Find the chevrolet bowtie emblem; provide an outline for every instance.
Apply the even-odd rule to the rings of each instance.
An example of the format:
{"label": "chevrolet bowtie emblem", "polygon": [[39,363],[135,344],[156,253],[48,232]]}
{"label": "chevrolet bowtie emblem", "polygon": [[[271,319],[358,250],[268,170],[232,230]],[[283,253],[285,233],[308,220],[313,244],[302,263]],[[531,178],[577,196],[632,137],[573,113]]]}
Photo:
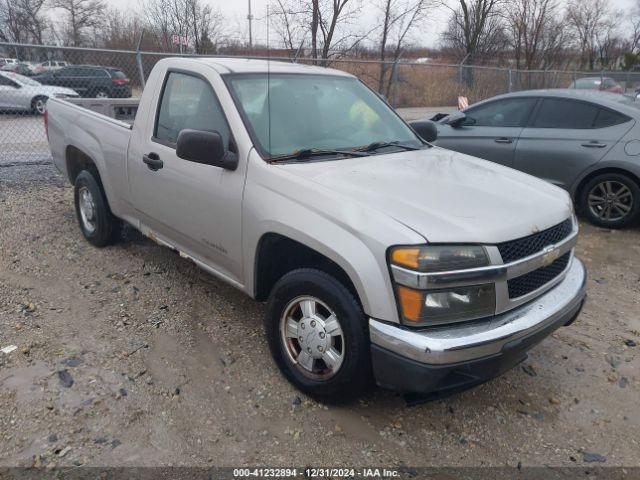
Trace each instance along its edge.
{"label": "chevrolet bowtie emblem", "polygon": [[548,266],[558,259],[560,255],[560,250],[554,246],[548,246],[543,249],[542,262],[543,260],[543,266]]}

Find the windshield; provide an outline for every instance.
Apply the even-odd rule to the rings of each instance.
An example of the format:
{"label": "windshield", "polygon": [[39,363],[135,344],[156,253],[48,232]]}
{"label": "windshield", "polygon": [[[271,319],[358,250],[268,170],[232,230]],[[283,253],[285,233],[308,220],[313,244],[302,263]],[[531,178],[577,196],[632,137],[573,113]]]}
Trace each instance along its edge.
{"label": "windshield", "polygon": [[6,73],[5,75],[12,80],[24,86],[39,86],[42,84],[41,83],[22,75],[14,73]]}
{"label": "windshield", "polygon": [[[355,78],[324,75],[298,74],[271,74],[269,80],[266,74],[243,74],[230,76],[228,82],[237,104],[243,113],[257,148],[263,156],[270,157],[289,155],[301,150],[311,149],[324,150],[346,150],[362,147],[375,142],[394,142],[420,147],[422,143],[408,126],[374,93]],[[267,99],[267,86],[270,93]]]}

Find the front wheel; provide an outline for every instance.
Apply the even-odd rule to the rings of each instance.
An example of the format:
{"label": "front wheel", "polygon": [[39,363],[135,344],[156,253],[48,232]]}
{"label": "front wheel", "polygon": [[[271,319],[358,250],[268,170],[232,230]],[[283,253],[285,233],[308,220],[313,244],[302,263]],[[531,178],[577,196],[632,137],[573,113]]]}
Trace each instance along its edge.
{"label": "front wheel", "polygon": [[587,182],[581,192],[580,209],[591,223],[598,226],[608,228],[623,228],[631,224],[637,219],[640,212],[640,188],[635,181],[623,174],[613,173],[606,173],[597,176]]}
{"label": "front wheel", "polygon": [[34,98],[31,103],[31,109],[33,113],[40,115],[44,115],[44,114],[46,110],[46,105],[48,98],[44,96],[39,96],[35,98]]}
{"label": "front wheel", "polygon": [[359,304],[346,287],[335,278],[321,271],[313,269],[298,269],[286,274],[276,283],[269,298],[265,322],[266,334],[272,354],[278,366],[287,379],[301,391],[325,401],[334,402],[354,397],[363,392],[371,382],[370,346],[366,319]]}

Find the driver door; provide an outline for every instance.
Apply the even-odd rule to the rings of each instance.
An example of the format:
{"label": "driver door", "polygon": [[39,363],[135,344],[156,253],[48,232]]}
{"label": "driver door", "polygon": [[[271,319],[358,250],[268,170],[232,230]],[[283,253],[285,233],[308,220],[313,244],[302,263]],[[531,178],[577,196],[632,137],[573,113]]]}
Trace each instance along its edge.
{"label": "driver door", "polygon": [[530,116],[538,99],[530,97],[516,97],[492,101],[471,107],[464,111],[466,118],[459,126],[441,125],[439,129],[437,145],[441,147],[495,162],[510,167],[514,164],[516,145],[520,135]]}
{"label": "driver door", "polygon": [[[227,147],[233,143],[230,128],[223,110],[206,75],[211,70],[204,68],[200,74],[166,70],[155,113],[150,114],[147,130],[139,139],[132,139],[133,148],[129,150],[128,169],[132,200],[144,232],[147,228],[157,237],[195,259],[202,262],[230,281],[240,282],[242,277],[241,248],[241,211],[245,169],[242,162],[235,171],[184,160],[176,155],[176,141],[181,130],[188,129],[219,132]],[[149,158],[155,161],[153,168]]]}

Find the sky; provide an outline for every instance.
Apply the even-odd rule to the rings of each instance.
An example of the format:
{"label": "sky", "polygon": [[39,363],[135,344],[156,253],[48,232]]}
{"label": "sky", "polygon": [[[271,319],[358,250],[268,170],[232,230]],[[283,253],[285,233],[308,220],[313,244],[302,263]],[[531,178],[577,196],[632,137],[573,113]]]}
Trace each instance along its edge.
{"label": "sky", "polygon": [[[206,3],[213,5],[223,13],[228,22],[227,26],[230,36],[237,38],[248,38],[248,27],[247,22],[248,0],[202,0]],[[447,8],[442,6],[438,8],[434,8],[419,37],[414,38],[414,42],[420,46],[431,47],[437,46],[439,36],[446,25],[446,21],[450,12]],[[267,5],[271,0],[251,0],[252,8],[252,13],[254,17],[253,28],[253,34],[254,42],[266,44],[266,15]],[[374,7],[365,8],[361,18],[360,27],[364,30],[369,30],[375,26],[378,12]],[[109,4],[122,9],[131,8],[142,10],[140,0],[107,0]],[[635,2],[631,0],[609,0],[613,8],[629,12]],[[363,0],[364,4],[371,3],[367,0]]]}

